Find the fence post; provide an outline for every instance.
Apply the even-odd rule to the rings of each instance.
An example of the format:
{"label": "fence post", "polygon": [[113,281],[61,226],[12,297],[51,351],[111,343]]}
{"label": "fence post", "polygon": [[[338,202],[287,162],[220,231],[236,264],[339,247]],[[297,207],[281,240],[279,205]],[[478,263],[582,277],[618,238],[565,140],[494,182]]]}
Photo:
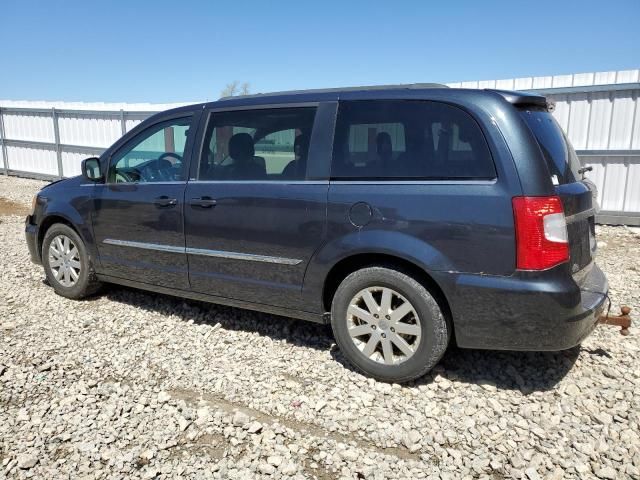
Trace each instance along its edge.
{"label": "fence post", "polygon": [[5,142],[6,138],[4,130],[3,115],[2,109],[0,106],[0,145],[2,153],[4,174],[8,176],[8,172],[9,168],[7,151]]}
{"label": "fence post", "polygon": [[59,130],[58,119],[57,112],[54,106],[52,109],[52,117],[54,132],[55,146],[57,161],[58,176],[61,180],[63,177],[63,171],[62,160]]}
{"label": "fence post", "polygon": [[126,133],[126,129],[125,114],[123,109],[121,109],[120,112],[121,131],[121,135],[124,136]]}

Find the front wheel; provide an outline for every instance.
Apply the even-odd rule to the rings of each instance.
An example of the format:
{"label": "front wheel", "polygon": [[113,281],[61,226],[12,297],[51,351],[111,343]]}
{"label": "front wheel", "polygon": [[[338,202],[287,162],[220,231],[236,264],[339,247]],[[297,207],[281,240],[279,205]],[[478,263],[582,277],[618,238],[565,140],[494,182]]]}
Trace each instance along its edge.
{"label": "front wheel", "polygon": [[420,377],[433,368],[444,354],[450,338],[450,329],[436,300],[422,284],[402,272],[382,267],[370,267],[356,271],[345,278],[338,288],[332,302],[331,321],[336,342],[348,361],[363,373],[382,381],[401,383]]}
{"label": "front wheel", "polygon": [[79,299],[96,292],[100,286],[100,282],[96,278],[83,241],[77,233],[70,227],[64,224],[54,224],[45,233],[42,249],[42,260],[46,276],[49,283],[59,295],[73,299]]}

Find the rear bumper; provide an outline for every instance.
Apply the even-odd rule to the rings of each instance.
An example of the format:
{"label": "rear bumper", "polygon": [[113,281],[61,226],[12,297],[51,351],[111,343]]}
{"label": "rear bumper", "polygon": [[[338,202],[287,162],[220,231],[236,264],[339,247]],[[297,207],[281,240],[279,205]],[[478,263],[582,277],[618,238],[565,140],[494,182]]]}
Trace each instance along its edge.
{"label": "rear bumper", "polygon": [[41,257],[37,247],[38,243],[37,239],[38,233],[38,229],[37,225],[31,223],[31,216],[27,216],[25,223],[25,233],[26,241],[30,256],[32,262],[39,265],[41,264]]}
{"label": "rear bumper", "polygon": [[579,344],[593,331],[604,308],[608,290],[608,283],[603,273],[595,263],[591,263],[576,278],[572,277],[567,264],[542,273],[519,272],[511,277],[459,274],[451,281],[443,280],[453,317],[456,340],[460,347],[472,348],[537,351],[567,349]]}

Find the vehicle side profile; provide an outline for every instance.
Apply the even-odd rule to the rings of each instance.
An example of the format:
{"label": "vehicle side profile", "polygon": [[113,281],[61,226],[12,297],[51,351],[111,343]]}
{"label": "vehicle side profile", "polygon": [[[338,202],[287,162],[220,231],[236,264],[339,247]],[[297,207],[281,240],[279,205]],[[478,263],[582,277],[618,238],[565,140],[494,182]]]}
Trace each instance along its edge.
{"label": "vehicle side profile", "polygon": [[433,84],[290,92],[233,97],[159,113],[141,123],[99,156],[82,161],[83,175],[49,184],[38,193],[26,222],[26,237],[32,260],[43,265],[49,283],[58,294],[77,300],[97,291],[102,282],[331,324],[336,342],[348,361],[357,369],[382,381],[403,382],[422,376],[439,361],[451,341],[463,348],[526,350],[560,350],[576,346],[594,329],[609,290],[606,279],[595,263],[595,203],[591,183],[582,179],[578,158],[542,96],[508,91],[453,89]]}

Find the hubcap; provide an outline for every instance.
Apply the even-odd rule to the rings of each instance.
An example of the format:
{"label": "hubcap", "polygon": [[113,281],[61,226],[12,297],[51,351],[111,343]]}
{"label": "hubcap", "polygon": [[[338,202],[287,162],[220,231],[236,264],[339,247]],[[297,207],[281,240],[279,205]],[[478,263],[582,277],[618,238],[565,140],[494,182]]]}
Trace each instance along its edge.
{"label": "hubcap", "polygon": [[50,244],[48,254],[49,265],[54,277],[57,282],[66,287],[71,287],[75,285],[79,279],[81,268],[79,253],[78,249],[70,238],[65,235],[61,234],[56,236]]}
{"label": "hubcap", "polygon": [[365,289],[357,293],[350,302],[347,312],[347,325],[350,336],[357,348],[368,358],[379,363],[392,365],[401,363],[413,356],[419,345],[422,331],[419,318],[412,304],[404,297],[391,288],[374,286]]}

